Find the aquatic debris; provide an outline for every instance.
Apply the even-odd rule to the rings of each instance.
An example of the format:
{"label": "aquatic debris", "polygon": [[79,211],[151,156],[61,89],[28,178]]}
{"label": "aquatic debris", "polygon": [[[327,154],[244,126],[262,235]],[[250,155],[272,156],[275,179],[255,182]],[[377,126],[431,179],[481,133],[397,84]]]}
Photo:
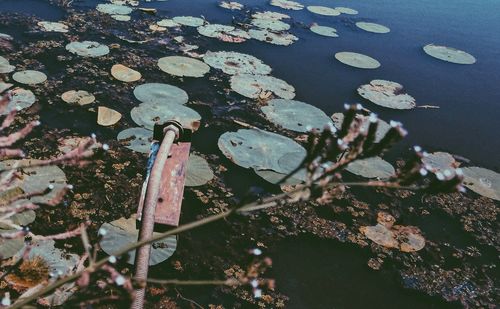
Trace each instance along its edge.
{"label": "aquatic debris", "polygon": [[265,12],[257,12],[252,14],[251,17],[255,19],[272,19],[276,20],[289,19],[290,17],[289,15],[277,12],[267,11],[263,11]]}
{"label": "aquatic debris", "polygon": [[365,178],[370,178],[385,179],[389,178],[395,174],[395,169],[391,164],[379,157],[371,157],[369,158],[357,160],[347,165],[346,170],[352,173]]}
{"label": "aquatic debris", "polygon": [[257,99],[263,93],[270,91],[280,98],[289,99],[293,99],[295,96],[295,88],[282,80],[271,76],[263,75],[242,74],[232,75],[230,82],[232,90],[246,97],[253,99]]}
{"label": "aquatic debris", "polygon": [[138,152],[145,153],[149,153],[151,144],[153,137],[153,131],[149,130],[139,127],[135,127],[133,128],[129,128],[122,131],[117,135],[117,140],[122,142],[125,147]]}
{"label": "aquatic debris", "polygon": [[335,58],[339,61],[347,65],[358,68],[365,69],[374,69],[379,68],[381,64],[375,59],[371,57],[362,54],[351,52],[339,52],[335,54]]}
{"label": "aquatic debris", "polygon": [[172,19],[162,19],[156,23],[158,26],[170,28],[176,27],[180,27],[182,25],[176,22]]}
{"label": "aquatic debris", "polygon": [[238,29],[232,26],[219,24],[209,24],[198,27],[197,30],[200,34],[207,37],[216,38],[220,40],[225,42],[240,43],[244,42],[250,38],[249,34],[245,31],[241,29]]}
{"label": "aquatic debris", "polygon": [[166,27],[162,27],[155,24],[151,24],[153,25],[149,25],[149,29],[153,31],[154,32],[162,32],[167,30],[167,28]]}
{"label": "aquatic debris", "polygon": [[131,13],[132,13],[133,9],[129,7],[124,5],[112,4],[98,4],[96,8],[99,12],[111,15],[127,15]]}
{"label": "aquatic debris", "polygon": [[337,16],[341,14],[341,12],[333,8],[322,6],[307,6],[307,10],[311,12],[319,15],[328,16]]}
{"label": "aquatic debris", "polygon": [[311,31],[315,33],[323,36],[334,37],[338,37],[337,31],[335,28],[326,26],[321,26],[317,24],[313,24],[310,28]]}
{"label": "aquatic debris", "polygon": [[186,77],[202,77],[209,72],[210,68],[208,65],[201,61],[193,58],[180,56],[169,56],[158,59],[158,65],[162,71],[175,76]]}
{"label": "aquatic debris", "polygon": [[12,78],[19,83],[31,85],[39,84],[44,82],[47,80],[47,76],[43,73],[38,71],[32,70],[26,70],[24,71],[20,71],[13,74]]}
{"label": "aquatic debris", "polygon": [[242,10],[244,6],[244,5],[238,2],[232,1],[221,1],[220,3],[219,1],[219,6],[226,9],[233,10]]}
{"label": "aquatic debris", "polygon": [[306,152],[304,148],[291,139],[281,135],[263,130],[257,129],[241,129],[236,132],[226,132],[219,137],[218,144],[219,148],[225,156],[239,166],[256,170],[271,170],[283,174],[287,174],[294,170],[300,162],[304,159]]}
{"label": "aquatic debris", "polygon": [[181,123],[185,127],[195,131],[199,128],[201,117],[196,111],[181,104],[160,102],[153,102],[143,103],[138,106],[133,108],[130,113],[133,121],[138,125],[150,130],[153,130],[155,123],[162,123],[169,120],[175,120]]}
{"label": "aquatic debris", "polygon": [[188,96],[186,92],[178,87],[172,85],[160,83],[147,83],[135,87],[133,92],[135,97],[140,101],[146,103],[169,104],[184,104],[188,102]]}
{"label": "aquatic debris", "polygon": [[334,9],[338,11],[342,14],[353,15],[355,15],[359,13],[358,11],[351,8],[345,7],[335,7]]}
{"label": "aquatic debris", "polygon": [[29,107],[35,103],[36,99],[35,95],[30,90],[26,90],[21,88],[16,88],[11,91],[11,99],[7,107],[4,111],[0,113],[0,115],[5,115],[16,108],[20,110],[25,109]]}
{"label": "aquatic debris", "polygon": [[270,5],[279,7],[284,9],[293,10],[301,10],[305,7],[303,5],[298,2],[287,0],[271,0],[270,3]]}
{"label": "aquatic debris", "polygon": [[99,125],[106,126],[110,126],[116,124],[122,117],[121,113],[118,112],[114,110],[103,106],[99,106],[98,109],[97,118],[97,122]]}
{"label": "aquatic debris", "polygon": [[201,186],[207,183],[214,178],[214,174],[207,161],[203,158],[197,155],[191,154],[188,161],[187,165],[185,185],[189,187]]}
{"label": "aquatic debris", "polygon": [[14,71],[15,70],[15,66],[10,65],[10,62],[5,58],[1,56],[0,57],[0,72],[1,74],[10,73]]}
{"label": "aquatic debris", "polygon": [[451,154],[444,152],[436,152],[430,153],[425,155],[421,160],[423,164],[425,164],[426,168],[435,173],[438,172],[442,172],[446,170],[453,170],[458,167],[458,163]]}
{"label": "aquatic debris", "polygon": [[[139,231],[136,222],[136,217],[132,216],[131,218],[121,218],[117,220],[102,224],[100,228],[106,231],[100,242],[100,246],[107,254],[112,256],[120,250],[132,243],[137,242]],[[151,245],[151,252],[149,260],[149,265],[156,265],[168,259],[175,252],[177,245],[177,237],[173,235],[159,241],[155,242]],[[127,263],[134,264],[135,256],[135,250],[128,252]],[[152,236],[159,235],[155,231]]]}
{"label": "aquatic debris", "polygon": [[111,71],[112,76],[118,80],[125,82],[134,82],[140,79],[141,79],[142,76],[140,72],[136,71],[125,66],[121,64],[117,64],[112,66]]}
{"label": "aquatic debris", "polygon": [[224,73],[232,75],[237,74],[250,74],[265,75],[270,74],[272,70],[271,67],[263,63],[263,61],[253,56],[246,54],[230,51],[223,51],[215,52],[207,51],[203,58],[203,61],[212,67],[223,71]]}
{"label": "aquatic debris", "polygon": [[36,24],[44,31],[49,32],[56,32],[65,33],[69,31],[69,27],[65,24],[57,22],[41,21]]}
{"label": "aquatic debris", "polygon": [[379,212],[377,218],[377,225],[373,226],[364,226],[360,228],[360,232],[364,234],[367,238],[380,245],[389,248],[396,248],[403,252],[407,252],[407,253],[419,251],[425,247],[425,239],[422,235],[421,231],[416,227],[412,226],[406,226],[394,225],[395,221],[394,217],[389,214],[383,212]]}
{"label": "aquatic debris", "polygon": [[403,92],[402,94],[403,86],[398,83],[390,81],[382,80],[372,80],[369,84],[363,85],[359,87],[357,91],[359,95],[377,105],[389,108],[396,109],[410,109],[415,108],[416,104],[415,99],[411,96]]}
{"label": "aquatic debris", "polygon": [[356,25],[359,28],[368,32],[383,34],[391,32],[389,31],[391,30],[387,27],[376,23],[364,22],[356,22],[355,26]]}
{"label": "aquatic debris", "polygon": [[276,33],[266,30],[249,29],[249,34],[252,38],[260,41],[272,44],[286,46],[293,44],[293,43],[299,39],[291,33]]}
{"label": "aquatic debris", "polygon": [[201,18],[197,17],[189,16],[177,16],[173,18],[173,21],[181,25],[193,27],[197,27],[202,26],[205,22],[205,20]]}
{"label": "aquatic debris", "polygon": [[66,45],[66,49],[70,52],[84,57],[99,57],[108,54],[109,50],[108,46],[92,41],[84,41],[82,42],[72,42]]}
{"label": "aquatic debris", "polygon": [[[386,134],[390,130],[390,125],[382,119],[377,118],[378,124],[374,142],[378,143]],[[335,127],[340,131],[342,124],[344,120],[344,113],[335,113],[330,117],[333,121]],[[370,122],[370,117],[361,114],[357,114],[355,118],[361,121],[361,126],[364,130],[368,130]]]}
{"label": "aquatic debris", "polygon": [[255,18],[251,20],[251,24],[256,27],[263,29],[280,32],[278,31],[285,31],[290,29],[290,25],[279,20],[273,19],[269,19]]}
{"label": "aquatic debris", "polygon": [[[73,150],[78,147],[83,145],[89,141],[89,138],[87,137],[70,136],[70,137],[59,138],[58,140],[58,144],[57,148],[61,153],[65,154]],[[94,151],[95,150],[102,147],[102,144],[98,143],[93,144],[89,149],[84,152],[85,155],[92,155]]]}
{"label": "aquatic debris", "polygon": [[61,98],[64,102],[72,104],[77,104],[82,106],[85,105],[93,103],[95,100],[95,96],[90,93],[86,91],[82,90],[71,90],[66,92],[61,95]]}
{"label": "aquatic debris", "polygon": [[468,53],[454,48],[443,46],[436,45],[432,44],[429,44],[425,46],[424,45],[423,49],[425,53],[435,58],[445,61],[457,64],[474,64],[476,61],[475,57]]}
{"label": "aquatic debris", "polygon": [[463,185],[469,189],[482,196],[490,198],[494,200],[500,201],[500,174],[491,170],[479,167],[466,167],[462,169],[464,177]]}
{"label": "aquatic debris", "polygon": [[332,125],[331,119],[321,110],[309,104],[300,101],[281,99],[274,99],[269,101],[268,101],[266,106],[261,107],[261,110],[269,121],[286,129],[298,132],[307,132],[312,129],[316,129],[322,131],[325,125]]}

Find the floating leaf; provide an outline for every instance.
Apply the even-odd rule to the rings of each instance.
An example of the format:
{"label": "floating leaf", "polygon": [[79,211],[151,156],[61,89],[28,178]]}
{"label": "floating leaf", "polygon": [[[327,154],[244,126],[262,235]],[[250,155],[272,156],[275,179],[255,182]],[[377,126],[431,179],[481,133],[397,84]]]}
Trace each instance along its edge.
{"label": "floating leaf", "polygon": [[133,10],[132,8],[122,5],[112,4],[98,4],[96,8],[99,12],[111,15],[126,15],[130,14]]}
{"label": "floating leaf", "polygon": [[127,15],[110,15],[110,17],[118,21],[129,21],[131,20],[131,16]]}
{"label": "floating leaf", "polygon": [[311,25],[310,30],[315,33],[323,36],[334,37],[338,37],[337,31],[336,29],[332,27],[322,26],[316,24],[312,26]]}
{"label": "floating leaf", "polygon": [[403,86],[398,83],[390,81],[382,80],[372,80],[369,84],[363,85],[359,87],[357,91],[359,95],[377,105],[389,108],[396,109],[413,109],[416,105],[415,99],[411,96],[403,92],[402,94]]}
{"label": "floating leaf", "polygon": [[321,110],[309,104],[300,101],[280,99],[274,99],[267,102],[267,106],[260,107],[268,120],[286,129],[287,129],[299,132],[306,132],[313,128],[322,131],[325,125],[332,124],[331,119]]}
{"label": "floating leaf", "polygon": [[379,157],[369,157],[371,158],[357,160],[347,165],[346,170],[354,174],[361,176],[365,178],[370,178],[387,179],[395,174],[395,170],[391,164]]}
{"label": "floating leaf", "polygon": [[163,19],[157,22],[157,24],[158,26],[170,28],[176,27],[180,27],[181,25],[173,20],[174,19]]}
{"label": "floating leaf", "polygon": [[177,23],[185,26],[196,27],[202,26],[205,22],[204,19],[198,17],[188,16],[177,16],[173,18],[173,21]]}
{"label": "floating leaf", "polygon": [[213,172],[208,163],[205,159],[199,156],[191,154],[188,161],[187,166],[185,186],[192,187],[197,186],[201,186],[212,180],[214,176]]}
{"label": "floating leaf", "polygon": [[[19,213],[17,213],[7,218],[13,223],[13,224],[21,226],[26,226],[35,221],[36,217],[36,214],[34,210],[29,209]],[[30,201],[25,199],[20,199],[11,204],[15,207],[21,207],[28,203],[30,203]],[[0,222],[0,230],[4,229],[7,230],[11,228],[12,227],[8,225]],[[15,192],[20,194],[21,195],[23,191],[19,187],[19,192]]]}
{"label": "floating leaf", "polygon": [[15,66],[10,65],[9,61],[5,58],[1,56],[0,57],[0,73],[4,74],[7,73],[13,72],[15,70]]}
{"label": "floating leaf", "polygon": [[[386,122],[381,119],[378,119],[378,123],[377,130],[375,136],[375,141],[376,143],[380,141],[386,134],[389,130],[390,129],[390,125]],[[344,114],[342,113],[334,113],[331,117],[333,121],[335,127],[339,130],[340,130],[344,119]],[[358,114],[357,113],[356,118],[362,121],[361,127],[365,130],[368,130],[369,124],[370,124],[368,116],[360,115],[362,114]]]}
{"label": "floating leaf", "polygon": [[271,0],[270,3],[270,5],[280,7],[284,9],[293,10],[301,10],[305,7],[303,5],[298,2],[287,0]]}
{"label": "floating leaf", "polygon": [[499,201],[500,201],[500,174],[495,172],[494,171],[479,167],[466,167],[462,169],[464,174],[464,179],[463,183],[466,187],[480,195]]}
{"label": "floating leaf", "polygon": [[139,80],[142,76],[140,72],[136,71],[125,66],[121,64],[115,64],[111,69],[111,73],[113,77],[121,81],[126,82],[133,82]]}
{"label": "floating leaf", "polygon": [[64,102],[72,104],[77,104],[82,106],[85,105],[93,103],[95,100],[95,96],[90,93],[86,91],[82,90],[71,90],[66,92],[61,95],[61,98]]}
{"label": "floating leaf", "polygon": [[92,41],[84,41],[82,42],[72,42],[66,45],[66,49],[70,52],[84,57],[99,57],[108,54],[109,50],[108,46],[100,44],[100,43]]}
{"label": "floating leaf", "polygon": [[236,164],[245,168],[251,168],[255,170],[271,170],[282,174],[286,174],[294,170],[300,162],[304,159],[306,152],[304,148],[291,139],[275,133],[257,129],[241,129],[236,132],[227,132],[221,135],[218,141],[218,146],[224,155]]}
{"label": "floating leaf", "polygon": [[232,1],[221,1],[219,4],[220,7],[231,10],[239,10],[243,9],[244,5],[238,2]]}
{"label": "floating leaf", "polygon": [[135,96],[139,101],[147,103],[148,102],[168,104],[184,104],[188,102],[188,96],[186,92],[178,87],[167,84],[157,83],[147,83],[135,87],[134,92],[133,92]]}
{"label": "floating leaf", "polygon": [[249,34],[245,31],[231,26],[219,24],[209,24],[198,27],[197,30],[200,34],[207,37],[216,38],[220,40],[225,42],[240,43],[245,41],[250,38]]}
{"label": "floating leaf", "polygon": [[262,30],[250,29],[249,34],[252,38],[260,41],[272,44],[277,45],[287,46],[292,44],[299,39],[292,34],[288,33],[277,33],[271,32],[267,30]]}
{"label": "floating leaf", "polygon": [[356,22],[355,26],[356,25],[359,28],[368,32],[377,33],[382,34],[391,32],[389,31],[391,30],[387,27],[379,24],[367,22]]}
{"label": "floating leaf", "polygon": [[5,83],[0,80],[0,93],[2,93],[6,90],[12,87],[13,85],[14,84],[6,83]]}
{"label": "floating leaf", "polygon": [[457,162],[451,154],[444,152],[436,152],[425,155],[422,159],[422,163],[424,163],[428,169],[429,169],[433,172],[437,172],[447,170],[455,169],[457,166]]}
{"label": "floating leaf", "polygon": [[354,15],[358,14],[358,11],[351,8],[345,7],[335,7],[335,10],[339,11],[340,13],[350,15]]}
{"label": "floating leaf", "polygon": [[24,71],[20,71],[13,74],[12,78],[19,83],[31,85],[42,83],[46,81],[47,80],[47,76],[43,73],[38,71],[32,70],[26,70]]}
{"label": "floating leaf", "polygon": [[97,118],[97,122],[99,125],[106,126],[110,126],[116,124],[122,117],[121,113],[118,112],[114,110],[103,106],[99,106],[98,109]]}
{"label": "floating leaf", "polygon": [[271,76],[263,75],[242,74],[232,75],[230,83],[232,90],[248,98],[256,99],[263,93],[269,91],[281,98],[288,99],[293,99],[295,96],[295,88],[282,80]]}
{"label": "floating leaf", "polygon": [[155,123],[163,123],[169,120],[175,120],[180,122],[185,127],[195,131],[199,128],[201,117],[196,111],[181,104],[149,103],[143,103],[138,106],[133,108],[131,111],[131,116],[133,121],[140,126],[144,127],[151,130],[153,129]]}
{"label": "floating leaf", "polygon": [[212,67],[217,69],[221,69],[224,73],[232,75],[237,74],[255,74],[266,75],[271,73],[271,67],[265,64],[259,59],[253,56],[236,52],[228,51],[212,52],[208,51],[203,57],[203,61]]}
{"label": "floating leaf", "polygon": [[184,77],[202,77],[209,72],[210,68],[208,65],[201,61],[193,58],[188,57],[176,56],[169,56],[158,59],[158,65],[161,70],[172,75]]}
{"label": "floating leaf", "polygon": [[68,26],[62,23],[57,22],[41,21],[37,23],[38,26],[42,28],[43,31],[50,32],[56,32],[65,33],[69,31],[69,30]]}
{"label": "floating leaf", "polygon": [[[16,255],[24,246],[24,238],[22,237],[20,238],[8,239],[0,238],[0,259],[7,259],[12,257]],[[7,234],[10,232],[15,233],[18,231],[14,230],[4,230],[0,229],[0,233],[3,234]]]}
{"label": "floating leaf", "polygon": [[[255,172],[258,176],[262,178],[268,182],[273,184],[277,184],[283,180],[287,175],[287,174],[282,173],[278,173],[274,171],[270,170],[256,170]],[[305,169],[301,169],[292,176],[287,179],[283,184],[288,185],[296,185],[302,183],[306,180],[306,173]]]}
{"label": "floating leaf", "polygon": [[[105,223],[100,227],[106,231],[100,242],[100,246],[107,254],[112,255],[116,254],[121,249],[138,240],[139,231],[137,227],[135,215],[128,219],[123,218],[107,223]],[[168,259],[175,252],[177,245],[177,237],[173,235],[159,241],[155,242],[151,245],[151,251],[149,261],[150,266],[158,264]],[[128,252],[128,258],[127,263],[134,264],[135,258],[135,250]],[[157,236],[159,234],[154,231],[153,236]]]}
{"label": "floating leaf", "polygon": [[23,110],[21,109],[25,109],[29,107],[35,103],[36,99],[35,95],[30,90],[26,90],[21,88],[16,88],[11,91],[11,99],[7,107],[0,115],[5,115],[9,113],[11,111],[17,108]]}
{"label": "floating leaf", "polygon": [[129,128],[122,131],[117,135],[117,140],[122,142],[122,144],[125,144],[125,147],[138,152],[145,153],[149,153],[150,147],[153,137],[153,131],[142,128],[136,127],[134,128]]}
{"label": "floating leaf", "polygon": [[251,20],[251,24],[256,27],[273,31],[285,31],[290,29],[290,25],[279,20],[271,19],[262,19],[258,18],[260,19],[253,19]]}
{"label": "floating leaf", "polygon": [[347,65],[358,68],[365,69],[375,69],[380,67],[380,63],[375,59],[365,55],[357,53],[351,52],[339,52],[335,54],[335,58],[339,61]]}
{"label": "floating leaf", "polygon": [[433,57],[441,60],[457,64],[474,64],[476,61],[475,57],[468,53],[454,48],[443,46],[436,45],[432,44],[429,44],[423,47],[424,52]]}
{"label": "floating leaf", "polygon": [[265,11],[263,12],[259,12],[253,13],[251,17],[257,19],[272,19],[277,20],[288,19],[291,17],[290,16],[285,14],[276,12],[269,11]]}
{"label": "floating leaf", "polygon": [[328,16],[337,16],[341,14],[341,12],[333,8],[322,6],[307,6],[307,10],[311,12],[319,15]]}

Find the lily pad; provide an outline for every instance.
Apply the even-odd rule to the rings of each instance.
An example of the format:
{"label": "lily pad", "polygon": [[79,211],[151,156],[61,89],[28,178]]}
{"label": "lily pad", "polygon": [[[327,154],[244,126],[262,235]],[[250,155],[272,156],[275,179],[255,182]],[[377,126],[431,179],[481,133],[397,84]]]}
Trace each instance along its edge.
{"label": "lily pad", "polygon": [[439,45],[429,44],[423,47],[424,52],[433,57],[441,60],[457,64],[474,64],[476,61],[475,57],[468,53],[451,47],[441,46]]}
{"label": "lily pad", "polygon": [[97,119],[97,123],[102,126],[110,126],[116,124],[122,117],[121,113],[118,112],[114,110],[103,106],[99,106],[98,108]]}
{"label": "lily pad", "polygon": [[500,201],[500,174],[491,170],[479,167],[466,167],[462,169],[464,174],[464,179],[463,183],[466,187],[480,195],[499,201]]}
{"label": "lily pad", "polygon": [[241,43],[245,41],[250,38],[250,35],[245,31],[241,29],[238,29],[232,26],[219,24],[209,24],[198,27],[197,30],[200,34],[207,37],[216,38],[224,42]]}
{"label": "lily pad", "polygon": [[30,90],[26,90],[21,88],[16,88],[11,91],[12,96],[8,106],[7,107],[0,115],[5,115],[9,113],[13,110],[17,108],[23,110],[21,109],[25,109],[29,107],[35,103],[36,99],[35,95]]}
{"label": "lily pad", "polygon": [[71,104],[77,104],[82,106],[85,105],[93,103],[95,100],[95,96],[90,93],[86,91],[82,90],[71,90],[66,92],[61,95],[61,99],[65,102]]}
{"label": "lily pad", "polygon": [[258,18],[260,19],[252,19],[251,24],[256,27],[273,31],[285,31],[290,29],[290,25],[279,20],[271,19],[264,19]]}
{"label": "lily pad", "polygon": [[357,91],[359,95],[377,105],[394,109],[411,109],[416,107],[416,103],[414,98],[406,93],[402,93],[403,86],[395,82],[383,80],[373,80],[368,84],[360,86]]}
{"label": "lily pad", "polygon": [[205,20],[201,18],[197,17],[189,16],[177,16],[173,18],[173,21],[177,23],[185,26],[196,27],[202,26],[205,22]]}
{"label": "lily pad", "polygon": [[236,132],[227,132],[220,136],[218,143],[219,148],[225,156],[236,164],[245,168],[251,168],[255,170],[271,170],[283,174],[287,174],[294,170],[300,162],[304,159],[306,152],[304,148],[291,139],[275,133],[257,129],[241,129]]}
{"label": "lily pad", "polygon": [[279,7],[284,9],[293,10],[301,10],[305,7],[303,5],[298,2],[287,0],[271,0],[270,3],[270,5]]}
{"label": "lily pad", "polygon": [[238,2],[232,1],[221,1],[219,4],[220,7],[231,10],[242,10],[244,6],[244,5]]}
{"label": "lily pad", "polygon": [[117,135],[117,140],[122,142],[125,146],[125,147],[138,152],[145,153],[149,153],[152,140],[153,136],[153,131],[138,127],[133,128],[129,128],[122,131]]}
{"label": "lily pad", "polygon": [[121,81],[126,82],[134,82],[140,79],[142,76],[140,72],[136,71],[125,66],[121,64],[115,64],[111,69],[111,73],[113,77]]}
{"label": "lily pad", "polygon": [[140,126],[144,127],[151,130],[153,129],[156,122],[162,123],[169,120],[177,120],[185,127],[195,131],[199,128],[201,117],[196,111],[183,105],[179,104],[144,103],[143,103],[138,106],[133,108],[131,111],[131,116],[133,121]]}
{"label": "lily pad", "polygon": [[315,24],[310,27],[310,30],[315,33],[323,36],[334,37],[338,37],[337,31],[335,28],[326,26],[322,26]]}
{"label": "lily pad", "polygon": [[395,174],[395,169],[391,164],[379,157],[373,157],[364,159],[357,160],[347,165],[346,170],[352,173],[365,178],[370,178],[387,179]]}
{"label": "lily pad", "polygon": [[57,22],[41,21],[36,24],[44,31],[47,32],[56,32],[65,33],[69,31],[69,27],[65,24]]}
{"label": "lily pad", "polygon": [[131,16],[127,15],[118,15],[114,14],[116,15],[110,15],[110,17],[118,21],[129,21],[131,20]]}
{"label": "lily pad", "polygon": [[356,22],[355,26],[356,25],[359,28],[368,32],[383,34],[391,32],[389,31],[391,30],[387,27],[376,23],[364,22]]}
{"label": "lily pad", "polygon": [[157,83],[147,83],[135,87],[134,92],[135,97],[140,101],[145,103],[150,102],[168,104],[184,104],[188,102],[188,96],[186,92],[178,87],[167,84]]}
{"label": "lily pad", "polygon": [[341,14],[354,15],[358,14],[358,11],[351,8],[345,7],[335,7],[335,10],[339,11]]}
{"label": "lily pad", "polygon": [[[277,184],[283,180],[287,175],[288,174],[278,173],[277,172],[270,170],[256,170],[255,172],[258,176],[262,178],[268,182],[273,184]],[[288,185],[295,185],[303,183],[306,179],[307,177],[305,169],[301,169],[292,176],[287,179],[283,184]]]}
{"label": "lily pad", "polygon": [[[101,248],[109,255],[113,255],[126,246],[137,241],[139,232],[135,216],[128,219],[122,218],[108,223],[104,223],[101,227],[106,233],[101,240],[100,243]],[[149,261],[149,265],[156,265],[168,259],[175,252],[177,245],[177,240],[176,236],[170,236],[165,239],[152,243]],[[135,256],[135,250],[128,252],[127,263],[134,264]],[[155,231],[152,236],[159,235]]]}
{"label": "lily pad", "polygon": [[365,69],[375,69],[380,67],[380,63],[375,59],[371,57],[362,54],[351,52],[339,52],[335,54],[335,58],[339,61],[347,65],[358,68]]}
{"label": "lily pad", "polygon": [[[36,217],[36,215],[35,211],[30,209],[31,210],[26,210],[20,213],[17,213],[7,218],[13,223],[13,224],[21,226],[26,226],[35,221]],[[27,203],[31,202],[30,201],[25,199],[20,199],[12,204],[16,207],[21,207]],[[6,224],[0,223],[0,230],[4,230],[3,229],[7,230],[11,228],[11,226]]]}
{"label": "lily pad", "polygon": [[47,76],[43,73],[38,71],[30,70],[26,70],[24,71],[20,71],[13,74],[12,78],[16,81],[23,84],[33,85],[45,82],[47,80]]}
{"label": "lily pad", "polygon": [[257,12],[252,14],[251,17],[257,19],[272,19],[276,20],[289,19],[290,17],[289,15],[277,12],[267,11],[263,11],[265,12]]}
{"label": "lily pad", "polygon": [[[24,238],[22,237],[20,238],[8,239],[0,238],[0,259],[7,259],[12,257],[16,255],[24,246]],[[18,231],[14,230],[4,230],[0,229],[0,233],[5,234],[3,233],[7,234],[11,232],[14,233]]]}
{"label": "lily pad", "polygon": [[269,91],[281,98],[288,99],[293,99],[295,96],[295,88],[282,80],[271,76],[263,75],[242,74],[232,75],[230,82],[232,90],[243,96],[253,99],[257,99],[262,94]]}
{"label": "lily pad", "polygon": [[276,33],[266,30],[249,29],[249,35],[254,39],[264,42],[276,45],[287,46],[292,44],[299,39],[292,34],[284,32],[282,33]]}
{"label": "lily pad", "polygon": [[[375,141],[376,143],[380,141],[386,134],[389,130],[390,129],[390,125],[382,119],[378,119],[378,125],[377,130],[375,136]],[[333,121],[335,127],[340,130],[344,119],[344,114],[342,113],[334,113],[331,117]],[[358,114],[357,113],[356,118],[362,121],[361,127],[366,130],[368,130],[369,124],[370,124],[368,116],[360,115],[362,114]]]}
{"label": "lily pad", "polygon": [[158,26],[170,28],[178,27],[182,26],[180,24],[176,22],[172,19],[163,19],[157,22],[157,24]]}
{"label": "lily pad", "polygon": [[66,49],[70,52],[84,57],[99,57],[108,54],[109,50],[108,46],[92,41],[84,41],[82,42],[72,42],[66,45]]}
{"label": "lily pad", "polygon": [[319,15],[328,16],[337,16],[341,14],[341,12],[333,8],[322,6],[307,6],[307,10],[311,12]]}
{"label": "lily pad", "polygon": [[331,119],[321,110],[309,104],[300,101],[280,99],[274,99],[267,102],[267,106],[260,107],[268,120],[286,129],[298,132],[307,132],[310,127],[322,131],[325,125],[332,124]]}
{"label": "lily pad", "polygon": [[451,154],[444,152],[433,152],[422,158],[422,162],[429,168],[430,168],[432,172],[438,172],[446,170],[451,170],[457,168],[457,162]]}
{"label": "lily pad", "polygon": [[189,187],[201,186],[212,180],[214,176],[213,172],[208,163],[205,159],[199,156],[191,154],[189,157],[186,174],[186,180],[185,185]]}
{"label": "lily pad", "polygon": [[211,52],[209,51],[203,56],[203,61],[212,67],[217,69],[221,69],[224,73],[232,75],[237,74],[255,74],[266,75],[271,73],[271,67],[265,64],[259,59],[251,55],[230,51]]}
{"label": "lily pad", "polygon": [[161,70],[172,75],[183,77],[202,77],[209,72],[210,68],[208,65],[201,61],[193,58],[188,57],[176,56],[169,56],[158,59],[158,65]]}
{"label": "lily pad", "polygon": [[10,65],[9,61],[5,58],[1,56],[0,57],[0,73],[5,74],[5,73],[9,73],[15,70],[15,66]]}
{"label": "lily pad", "polygon": [[99,12],[111,15],[126,15],[130,14],[133,10],[133,9],[129,7],[124,5],[110,4],[98,4],[96,8]]}
{"label": "lily pad", "polygon": [[[31,248],[27,257],[28,260],[37,257],[41,257],[45,262],[49,269],[49,271],[55,274],[61,273],[63,277],[64,276],[70,273],[76,266],[79,260],[79,255],[67,253],[60,249],[54,247],[56,241],[48,239],[50,240],[38,240],[33,242]],[[20,256],[21,252],[17,256],[18,259],[23,257]]]}

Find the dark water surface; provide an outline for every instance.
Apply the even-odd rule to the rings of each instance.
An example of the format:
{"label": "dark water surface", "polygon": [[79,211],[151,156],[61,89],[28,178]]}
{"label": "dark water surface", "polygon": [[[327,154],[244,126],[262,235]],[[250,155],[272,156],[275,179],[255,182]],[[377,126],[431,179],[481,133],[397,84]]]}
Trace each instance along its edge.
{"label": "dark water surface", "polygon": [[[392,0],[365,1],[357,0],[301,0],[303,4],[350,7],[359,11],[359,15],[331,17],[319,16],[306,11],[288,11],[267,5],[267,1],[240,0],[252,7],[289,14],[293,18],[291,31],[300,40],[287,48],[250,40],[242,44],[221,43],[210,39],[208,50],[233,50],[254,55],[272,67],[274,76],[285,80],[296,88],[296,99],[315,105],[328,114],[340,111],[344,102],[360,102],[386,120],[395,119],[403,122],[410,134],[399,150],[416,143],[431,151],[442,150],[466,157],[476,165],[498,170],[500,166],[500,139],[498,135],[500,128],[500,47],[500,0],[426,0],[414,1]],[[366,262],[369,257],[351,247],[309,237],[284,240],[278,247],[270,249],[274,260],[274,271],[279,290],[290,297],[289,308],[440,308],[452,306],[434,298],[402,289],[397,279],[383,272],[375,272],[368,269]],[[356,88],[373,79],[386,79],[402,83],[408,92],[416,98],[419,105],[438,105],[441,109],[416,109],[408,111],[392,111],[364,101],[357,95]],[[166,2],[143,3],[143,7],[157,7],[159,17],[171,17],[181,15],[202,15],[211,23],[228,23],[241,13],[218,8],[215,0],[170,0]],[[49,5],[43,0],[0,0],[0,12],[21,12],[49,20],[64,18],[61,10]],[[471,65],[456,65],[432,58],[423,52],[422,47],[430,43],[449,46],[469,52],[476,57],[478,63]],[[341,51],[352,51],[366,54],[380,61],[383,66],[375,70],[363,70],[349,67],[335,60],[333,54]],[[220,133],[203,129],[195,135],[194,146],[203,153],[217,153],[216,140]],[[228,171],[227,183],[238,183],[242,189],[259,180],[238,168]],[[389,34],[379,35],[362,31],[353,24],[358,21],[369,21],[382,24],[392,29]],[[314,23],[337,28],[340,38],[330,38],[317,35],[302,26]],[[89,9],[105,1],[75,1],[73,5],[82,9]],[[181,87],[187,89],[199,89],[195,81],[187,81]],[[189,91],[190,97],[203,97],[203,89],[196,94]],[[194,29],[186,29],[186,39],[191,43],[188,33],[195,33]]]}

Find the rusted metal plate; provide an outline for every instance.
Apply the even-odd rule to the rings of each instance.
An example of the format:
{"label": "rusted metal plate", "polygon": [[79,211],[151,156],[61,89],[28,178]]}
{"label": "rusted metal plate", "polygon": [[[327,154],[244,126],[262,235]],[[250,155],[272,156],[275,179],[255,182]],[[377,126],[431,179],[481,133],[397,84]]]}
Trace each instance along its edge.
{"label": "rusted metal plate", "polygon": [[[163,170],[161,181],[160,196],[156,207],[155,216],[155,223],[178,227],[180,218],[184,189],[185,180],[190,149],[190,142],[180,142],[172,145],[169,157]],[[147,184],[147,179],[143,186],[143,190],[137,213],[139,219],[142,213],[144,192]]]}

